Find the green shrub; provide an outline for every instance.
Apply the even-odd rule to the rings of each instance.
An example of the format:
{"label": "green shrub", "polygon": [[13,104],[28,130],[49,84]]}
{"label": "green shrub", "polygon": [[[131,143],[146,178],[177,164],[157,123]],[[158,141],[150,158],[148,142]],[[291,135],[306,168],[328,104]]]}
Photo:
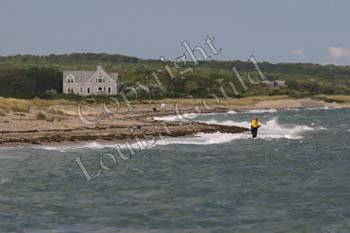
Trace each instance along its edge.
{"label": "green shrub", "polygon": [[288,96],[295,98],[301,98],[310,97],[311,95],[311,93],[307,91],[295,91],[293,90],[288,92]]}
{"label": "green shrub", "polygon": [[346,101],[342,99],[329,97],[325,96],[316,96],[318,97],[313,97],[313,99],[319,100],[329,103],[338,103],[343,104],[341,103],[346,103]]}
{"label": "green shrub", "polygon": [[46,90],[41,97],[41,98],[46,99],[54,99],[58,97],[57,91],[52,89],[48,90]]}
{"label": "green shrub", "polygon": [[36,115],[36,119],[39,120],[47,120],[47,118],[45,114],[41,112],[40,112]]}

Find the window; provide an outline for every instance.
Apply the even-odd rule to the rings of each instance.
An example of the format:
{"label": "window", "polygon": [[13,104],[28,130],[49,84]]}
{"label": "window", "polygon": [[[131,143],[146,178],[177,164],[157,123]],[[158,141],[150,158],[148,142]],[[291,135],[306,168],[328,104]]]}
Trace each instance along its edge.
{"label": "window", "polygon": [[80,92],[82,93],[83,92],[83,88],[80,88]]}
{"label": "window", "polygon": [[98,78],[96,80],[97,83],[104,83],[105,81],[102,76],[98,76]]}
{"label": "window", "polygon": [[102,91],[102,87],[98,87],[98,91]]}
{"label": "window", "polygon": [[74,83],[74,76],[73,75],[69,75],[67,78],[67,83]]}
{"label": "window", "polygon": [[111,94],[111,87],[108,87],[108,94]]}
{"label": "window", "polygon": [[90,94],[90,88],[87,88],[87,94]]}
{"label": "window", "polygon": [[74,89],[72,88],[68,88],[68,91],[67,89],[68,94],[73,94],[74,93]]}

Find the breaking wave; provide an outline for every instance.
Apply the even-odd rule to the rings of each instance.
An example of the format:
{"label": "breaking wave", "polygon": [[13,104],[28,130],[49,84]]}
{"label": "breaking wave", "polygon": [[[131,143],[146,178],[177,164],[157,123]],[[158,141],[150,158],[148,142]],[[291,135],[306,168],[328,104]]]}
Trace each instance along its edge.
{"label": "breaking wave", "polygon": [[149,149],[158,146],[170,145],[174,144],[183,145],[208,145],[226,143],[234,140],[241,139],[247,139],[252,136],[248,133],[237,134],[221,133],[220,132],[208,134],[203,133],[199,133],[189,137],[170,138],[164,138],[159,140],[147,141],[139,141],[131,143],[124,143],[108,144],[96,142],[92,142],[78,145],[62,146],[52,146],[36,147],[35,149],[47,150],[52,151],[65,152],[74,150],[89,149],[115,149],[126,150],[132,148],[132,149],[141,150]]}
{"label": "breaking wave", "polygon": [[191,113],[184,113],[186,114],[181,114],[166,116],[157,117],[153,117],[154,120],[165,121],[191,121],[199,117],[200,116],[210,115],[214,115],[214,113],[205,114]]}
{"label": "breaking wave", "polygon": [[233,110],[229,111],[228,110],[227,114],[232,115],[237,114],[237,112]]}
{"label": "breaking wave", "polygon": [[0,185],[3,184],[11,182],[12,181],[6,178],[0,178]]}
{"label": "breaking wave", "polygon": [[[51,147],[53,146],[40,147],[37,149],[52,150],[63,152],[79,149],[103,149],[112,148],[116,149],[118,148],[122,150],[130,148],[139,149],[148,149],[157,146],[176,144],[189,145],[204,145],[219,144],[241,139],[251,139],[251,133],[247,132],[239,134],[220,133],[218,132],[209,134],[203,133],[199,133],[193,136],[186,137],[154,139],[148,141],[142,140],[136,141],[136,140],[131,143],[120,143],[108,144],[96,142],[91,142],[78,145]],[[262,126],[259,130],[258,139],[266,140],[279,139],[299,140],[303,138],[305,132],[325,129],[323,128],[314,128],[303,125],[298,125],[280,124],[277,117],[262,123]],[[224,121],[218,121],[214,119],[201,121],[210,124],[214,124],[245,127],[250,127],[250,123],[245,121],[234,121],[230,120]]]}
{"label": "breaking wave", "polygon": [[248,110],[243,112],[250,113],[257,113],[255,114],[262,113],[275,113],[279,111],[276,109],[255,109],[251,110]]}
{"label": "breaking wave", "polygon": [[[289,124],[283,125],[279,123],[278,122],[278,118],[276,117],[264,123],[262,123],[262,126],[259,130],[259,138],[264,139],[278,139],[282,138],[289,139],[299,139],[303,138],[303,133],[308,131],[312,131],[316,129],[314,128],[303,125],[287,125]],[[250,127],[250,123],[245,121],[241,122],[239,121],[233,121],[229,120],[225,121],[219,121],[212,119],[213,120],[203,121],[204,122],[211,124],[227,125],[234,126],[246,127]]]}

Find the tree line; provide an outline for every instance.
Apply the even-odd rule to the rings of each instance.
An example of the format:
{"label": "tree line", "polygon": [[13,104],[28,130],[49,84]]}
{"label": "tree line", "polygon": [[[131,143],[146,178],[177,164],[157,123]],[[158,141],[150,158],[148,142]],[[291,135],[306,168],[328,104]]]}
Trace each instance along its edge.
{"label": "tree line", "polygon": [[[208,61],[202,62],[197,66],[188,62],[182,69],[193,68],[193,72],[186,73],[182,78],[171,61],[147,60],[116,54],[74,53],[76,54],[39,56],[30,55],[0,56],[0,96],[5,97],[24,98],[28,99],[37,97],[42,98],[74,98],[74,96],[62,95],[62,76],[64,70],[95,70],[97,65],[102,65],[108,72],[118,72],[121,79],[122,89],[131,86],[136,88],[145,87],[149,88],[149,93],[140,88],[139,98],[149,98],[149,94],[153,98],[176,98],[186,95],[191,95],[195,97],[204,97],[211,94],[222,96],[224,91],[230,97],[241,97],[253,95],[288,95],[297,97],[321,94],[350,94],[350,66],[344,66],[309,64],[274,64],[266,62],[259,63],[260,68],[269,80],[286,80],[287,87],[269,88],[261,84],[251,86],[247,89],[244,89],[231,68],[236,67],[244,81],[248,83],[248,71],[252,77],[258,77],[258,73],[254,71],[254,67],[251,62],[237,61]],[[175,77],[170,77],[169,72],[166,72],[165,66],[169,66]],[[158,86],[161,82],[163,90]],[[233,84],[237,90],[231,89]]]}

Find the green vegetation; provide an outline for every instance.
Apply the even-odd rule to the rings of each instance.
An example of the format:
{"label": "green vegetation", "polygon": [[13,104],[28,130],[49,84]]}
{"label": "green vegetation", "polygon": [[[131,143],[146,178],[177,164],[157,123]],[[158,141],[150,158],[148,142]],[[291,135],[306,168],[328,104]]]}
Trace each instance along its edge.
{"label": "green vegetation", "polygon": [[47,120],[46,115],[44,113],[40,112],[36,115],[36,119],[39,120]]}
{"label": "green vegetation", "polygon": [[319,100],[324,101],[330,103],[341,103],[339,104],[345,103],[349,104],[350,102],[350,96],[342,96],[336,95],[328,96],[322,95],[319,95],[311,97],[316,100]]}
{"label": "green vegetation", "polygon": [[[191,95],[196,98],[214,94],[221,97],[225,94],[231,97],[239,97],[265,95],[288,95],[296,98],[323,94],[328,95],[350,95],[350,66],[343,66],[308,64],[273,64],[265,62],[259,63],[260,68],[269,80],[285,80],[288,87],[278,88],[269,88],[263,85],[248,85],[247,75],[249,71],[252,78],[258,80],[258,74],[251,63],[239,61],[212,61],[202,62],[197,66],[189,62],[178,70],[171,61],[165,62],[157,60],[145,60],[120,55],[98,54],[82,54],[35,56],[28,55],[21,56],[0,57],[0,96],[28,99],[34,98],[51,99],[64,98],[70,100],[81,100],[85,98],[72,95],[62,95],[62,71],[67,70],[95,70],[97,65],[102,65],[110,72],[118,72],[121,78],[122,90],[131,99],[136,99],[135,94],[131,91],[127,91],[127,87],[131,86],[138,89],[138,99],[148,99],[151,95],[151,99],[176,98],[187,95]],[[231,71],[235,66],[249,88],[244,89],[234,73]],[[165,68],[167,64],[176,78],[172,79]],[[187,72],[182,78],[179,72],[183,72],[188,68],[193,68],[193,73]],[[232,83],[237,90],[238,96],[232,88]],[[150,92],[145,91],[145,87],[149,88]],[[156,73],[158,80],[154,78]],[[98,97],[102,100],[106,97]]]}

